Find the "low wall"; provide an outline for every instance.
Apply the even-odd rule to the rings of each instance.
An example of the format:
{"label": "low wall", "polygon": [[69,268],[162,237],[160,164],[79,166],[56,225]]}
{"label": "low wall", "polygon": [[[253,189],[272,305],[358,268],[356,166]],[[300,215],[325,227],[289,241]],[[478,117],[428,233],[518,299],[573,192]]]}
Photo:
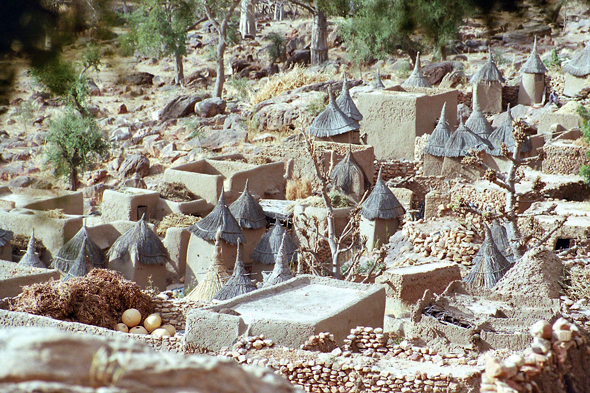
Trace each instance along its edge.
{"label": "low wall", "polygon": [[547,156],[542,163],[542,172],[550,174],[569,174],[578,175],[582,166],[590,164],[590,159],[586,154],[590,149],[588,146],[581,146],[568,143],[558,142],[551,144],[546,144],[544,148]]}

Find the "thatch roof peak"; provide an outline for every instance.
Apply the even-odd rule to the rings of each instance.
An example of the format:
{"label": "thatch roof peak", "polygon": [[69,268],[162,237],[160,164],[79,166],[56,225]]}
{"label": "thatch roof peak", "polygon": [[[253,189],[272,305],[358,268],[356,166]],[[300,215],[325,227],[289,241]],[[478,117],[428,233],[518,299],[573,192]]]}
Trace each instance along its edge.
{"label": "thatch roof peak", "polygon": [[134,257],[136,262],[148,265],[157,264],[166,264],[170,259],[168,251],[159,238],[148,226],[144,217],[130,229],[118,238],[112,245],[107,254],[110,262],[116,259],[129,260]]}
{"label": "thatch roof peak", "polygon": [[280,246],[277,253],[275,261],[275,265],[271,274],[267,276],[263,284],[263,288],[275,285],[281,283],[290,279],[294,277],[294,276],[290,269],[289,262],[286,251],[286,233],[284,233],[281,242]]}
{"label": "thatch roof peak", "polygon": [[229,210],[236,220],[239,226],[243,229],[258,229],[266,225],[266,216],[258,201],[250,194],[248,187],[248,180],[247,180],[243,191],[240,197],[229,206]]}
{"label": "thatch roof peak", "polygon": [[350,95],[349,90],[348,81],[345,73],[344,75],[342,91],[336,101],[337,106],[343,111],[345,115],[358,122],[362,120],[363,117]]}
{"label": "thatch roof peak", "polygon": [[452,131],[447,121],[446,116],[446,101],[442,108],[440,117],[436,126],[429,138],[427,143],[423,150],[425,154],[426,153],[435,156],[444,156],[445,152],[445,146],[446,142],[451,135]]}
{"label": "thatch roof peak", "polygon": [[529,57],[521,69],[521,72],[525,73],[536,74],[543,74],[547,72],[547,68],[542,61],[537,51],[537,38],[535,35],[534,41],[533,48]]}
{"label": "thatch roof peak", "polygon": [[473,85],[482,82],[490,83],[495,82],[505,83],[505,80],[502,75],[493,59],[491,48],[489,46],[489,55],[487,60],[471,78],[469,83]]}
{"label": "thatch roof peak", "polygon": [[84,221],[82,228],[65,244],[60,248],[53,259],[51,266],[59,270],[64,273],[67,273],[76,259],[82,247],[85,247],[85,252],[88,258],[90,264],[89,268],[106,268],[107,265],[105,256],[102,250],[90,237]]}
{"label": "thatch roof peak", "polygon": [[223,301],[256,290],[257,288],[248,276],[242,259],[240,243],[238,240],[237,247],[236,261],[232,275],[226,283],[215,295],[212,299]]}
{"label": "thatch roof peak", "polygon": [[337,164],[333,168],[330,174],[330,177],[333,185],[347,195],[354,194],[357,188],[360,189],[366,189],[371,185],[366,175],[352,154],[351,146],[349,149],[344,158]]}
{"label": "thatch roof peak", "polygon": [[3,230],[5,229],[0,228],[0,247],[2,247],[12,240],[13,240],[13,232],[8,230]]}
{"label": "thatch roof peak", "polygon": [[45,264],[42,262],[35,252],[35,241],[34,228],[33,230],[30,239],[28,243],[27,251],[21,259],[18,264],[18,265],[22,266],[26,266],[40,268],[46,268]]}
{"label": "thatch roof peak", "polygon": [[[501,125],[492,132],[488,139],[492,146],[489,150],[489,154],[496,156],[502,156],[501,145],[503,143],[505,144],[509,152],[512,152],[516,144],[513,133],[513,118],[510,111],[510,105],[508,105],[507,114]],[[524,143],[521,144],[520,151],[522,153],[529,152],[532,148],[532,143],[527,135]]]}
{"label": "thatch roof peak", "polygon": [[476,134],[482,137],[482,138],[486,138],[493,132],[493,128],[489,122],[488,122],[480,108],[479,103],[478,91],[475,86],[473,89],[473,109],[470,115],[465,124],[466,127]]}
{"label": "thatch roof peak", "polygon": [[359,123],[346,115],[337,105],[331,87],[328,85],[329,103],[323,112],[318,115],[312,124],[307,130],[307,133],[316,137],[330,137],[347,133],[353,131],[358,131],[360,127]]}
{"label": "thatch roof peak", "polygon": [[405,80],[401,87],[418,87],[431,88],[432,86],[428,80],[423,74],[421,68],[420,56],[420,52],[418,52],[416,58],[415,66],[412,73],[406,81]]}
{"label": "thatch roof peak", "polygon": [[370,220],[381,219],[390,219],[397,218],[405,214],[405,210],[393,193],[386,185],[382,178],[382,170],[380,167],[377,180],[371,193],[363,203],[360,213],[363,217]]}
{"label": "thatch roof peak", "polygon": [[222,239],[231,244],[236,244],[238,240],[245,242],[240,226],[225,203],[225,198],[222,190],[218,203],[208,215],[193,225],[189,227],[189,231],[197,236],[206,240],[214,240],[217,230],[221,227],[221,239]]}
{"label": "thatch roof peak", "polygon": [[275,263],[276,256],[281,245],[284,243],[285,251],[288,261],[292,261],[296,253],[297,247],[291,236],[286,231],[280,222],[277,220],[274,226],[262,236],[250,257],[254,260],[269,265]]}
{"label": "thatch roof peak", "polygon": [[511,264],[506,259],[498,249],[494,241],[489,227],[486,224],[485,229],[486,233],[484,241],[480,249],[474,258],[474,264],[472,269],[463,281],[476,286],[484,286],[488,288],[493,288],[496,284],[510,268]]}
{"label": "thatch roof peak", "polygon": [[562,67],[563,71],[577,77],[583,77],[590,74],[590,45],[586,45],[585,48],[572,58],[567,64]]}
{"label": "thatch roof peak", "polygon": [[460,124],[456,131],[451,134],[445,145],[445,152],[444,156],[453,158],[467,156],[471,150],[477,151],[477,152],[489,149],[491,145],[489,142],[473,132],[468,128],[465,125],[462,118],[460,118]]}
{"label": "thatch roof peak", "polygon": [[490,230],[493,240],[501,254],[506,258],[506,260],[512,264],[515,262],[513,252],[511,246],[509,242],[507,231],[505,226],[501,223],[499,219],[494,219],[490,226]]}
{"label": "thatch roof peak", "polygon": [[89,271],[87,264],[86,257],[86,244],[87,240],[85,237],[83,240],[77,256],[67,273],[63,278],[63,281],[66,281],[74,277],[81,277],[85,276]]}

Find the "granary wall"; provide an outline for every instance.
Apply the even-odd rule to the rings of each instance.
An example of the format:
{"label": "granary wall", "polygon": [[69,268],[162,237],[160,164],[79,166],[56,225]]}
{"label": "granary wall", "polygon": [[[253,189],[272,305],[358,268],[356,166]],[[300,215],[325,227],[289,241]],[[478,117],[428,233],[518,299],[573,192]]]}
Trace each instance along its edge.
{"label": "granary wall", "polygon": [[500,113],[502,110],[502,95],[503,91],[501,83],[496,81],[491,83],[483,82],[477,84],[472,87],[477,90],[477,96],[479,105],[481,110],[486,113]]}
{"label": "granary wall", "polygon": [[544,74],[537,74],[523,73],[522,76],[521,83],[519,87],[518,103],[525,105],[537,104],[542,103],[545,93],[545,79]]}
{"label": "granary wall", "polygon": [[583,89],[590,86],[590,74],[583,77],[577,77],[572,75],[568,73],[565,73],[565,82],[563,94],[570,97],[574,97]]}

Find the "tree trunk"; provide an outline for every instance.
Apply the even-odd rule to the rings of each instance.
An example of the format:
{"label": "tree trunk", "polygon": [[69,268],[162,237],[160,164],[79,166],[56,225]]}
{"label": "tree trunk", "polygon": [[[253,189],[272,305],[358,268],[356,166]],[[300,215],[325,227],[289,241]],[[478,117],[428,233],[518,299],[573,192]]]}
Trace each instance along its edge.
{"label": "tree trunk", "polygon": [[214,90],[215,97],[221,98],[223,93],[223,88],[225,79],[224,58],[224,54],[226,46],[226,37],[227,23],[223,23],[220,30],[219,35],[219,43],[217,49],[217,77]]}
{"label": "tree trunk", "polygon": [[240,31],[242,38],[250,37],[254,38],[256,34],[256,24],[254,8],[254,0],[241,0]]}
{"label": "tree trunk", "polygon": [[275,1],[274,4],[274,21],[282,21],[284,16],[284,9],[283,2],[281,1]]}
{"label": "tree trunk", "polygon": [[318,65],[328,61],[327,22],[326,16],[322,10],[318,9],[316,4],[315,12],[313,16],[312,34],[311,43],[311,65]]}
{"label": "tree trunk", "polygon": [[70,174],[70,187],[71,191],[77,191],[77,185],[78,181],[77,170],[75,166],[73,165],[71,165]]}
{"label": "tree trunk", "polygon": [[446,45],[441,45],[440,47],[441,61],[446,61],[447,59],[447,49]]}
{"label": "tree trunk", "polygon": [[180,85],[184,85],[184,73],[183,60],[183,56],[179,54],[175,54],[176,78],[176,83]]}

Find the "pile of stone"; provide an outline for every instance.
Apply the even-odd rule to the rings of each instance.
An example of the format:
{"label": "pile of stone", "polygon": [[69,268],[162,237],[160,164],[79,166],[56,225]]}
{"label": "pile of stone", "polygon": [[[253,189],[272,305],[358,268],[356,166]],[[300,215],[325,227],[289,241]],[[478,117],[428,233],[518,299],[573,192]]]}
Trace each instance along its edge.
{"label": "pile of stone", "polygon": [[[537,386],[535,379],[546,373],[549,379],[558,380],[561,373],[569,368],[565,363],[571,360],[568,356],[568,351],[579,348],[587,355],[586,339],[580,333],[577,326],[560,317],[553,325],[546,321],[539,321],[531,326],[530,332],[533,337],[532,345],[520,354],[514,354],[502,360],[494,356],[487,357],[485,371],[482,375],[481,393],[512,393],[529,391],[534,391]],[[565,375],[566,381],[570,379]]]}
{"label": "pile of stone", "polygon": [[468,230],[463,228],[446,230],[441,230],[434,233],[427,233],[421,232],[416,224],[421,224],[421,220],[414,222],[408,222],[403,228],[404,233],[412,244],[414,248],[414,252],[419,253],[424,257],[428,257],[432,256],[442,260],[447,260],[462,264],[466,266],[470,266],[475,255],[478,251],[481,245],[476,238],[474,231]]}
{"label": "pile of stone", "polygon": [[400,177],[404,178],[412,176],[416,176],[421,168],[418,162],[413,161],[399,160],[376,161],[378,160],[374,161],[374,166],[375,170],[374,175],[375,176],[373,180],[376,181],[376,177],[380,168],[382,171],[382,176],[384,181],[395,178]]}
{"label": "pile of stone", "polygon": [[566,296],[560,296],[561,304],[561,310],[563,317],[585,327],[586,329],[590,330],[590,307],[588,304],[588,300],[584,298],[575,301]]}
{"label": "pile of stone", "polygon": [[260,350],[274,346],[273,340],[265,338],[264,334],[259,334],[261,335],[243,337],[234,344],[234,349],[241,355],[245,354],[249,350],[253,349]]}
{"label": "pile of stone", "polygon": [[301,345],[301,349],[311,351],[326,352],[330,352],[336,348],[338,348],[334,338],[334,335],[328,332],[320,332],[319,334],[310,336],[305,343]]}
{"label": "pile of stone", "polygon": [[[503,191],[492,189],[486,189],[485,192],[478,191],[470,185],[464,184],[458,184],[452,189],[451,194],[453,197],[451,203],[456,203],[460,199],[473,204],[481,210],[485,210],[489,207],[494,211],[498,211],[505,206],[505,195]],[[464,218],[467,219],[468,215]]]}
{"label": "pile of stone", "polygon": [[178,330],[184,330],[185,328],[186,319],[185,315],[187,310],[205,306],[204,303],[183,298],[175,298],[172,291],[165,291],[153,297],[154,307],[155,312],[160,314],[163,324],[169,324],[173,326]]}
{"label": "pile of stone", "polygon": [[375,354],[375,352],[382,353],[387,353],[388,349],[386,348],[388,340],[388,335],[384,332],[382,328],[376,328],[359,326],[352,329],[350,333],[344,341],[343,351],[348,352],[360,352],[368,356]]}
{"label": "pile of stone", "polygon": [[185,353],[185,343],[183,335],[176,335],[172,337],[168,336],[147,335],[133,334],[130,337],[138,341],[142,341],[154,349],[158,351]]}

